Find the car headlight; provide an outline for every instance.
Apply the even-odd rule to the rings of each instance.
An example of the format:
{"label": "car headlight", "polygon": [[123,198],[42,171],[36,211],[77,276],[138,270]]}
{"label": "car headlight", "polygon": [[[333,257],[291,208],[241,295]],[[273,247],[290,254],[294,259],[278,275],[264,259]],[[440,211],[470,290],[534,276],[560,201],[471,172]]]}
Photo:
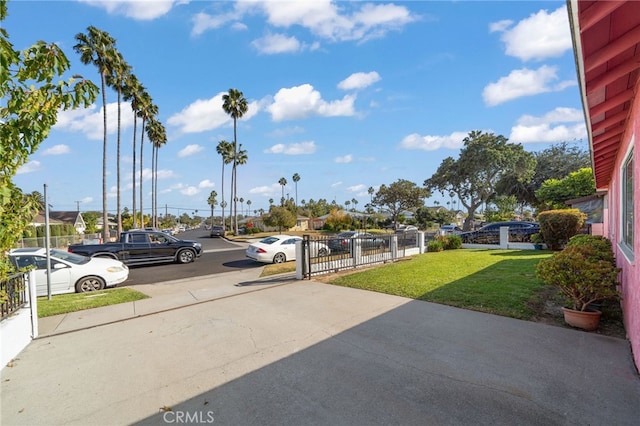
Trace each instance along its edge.
{"label": "car headlight", "polygon": [[108,272],[113,273],[124,271],[126,270],[125,267],[119,266],[110,266],[112,267],[108,267],[107,270]]}

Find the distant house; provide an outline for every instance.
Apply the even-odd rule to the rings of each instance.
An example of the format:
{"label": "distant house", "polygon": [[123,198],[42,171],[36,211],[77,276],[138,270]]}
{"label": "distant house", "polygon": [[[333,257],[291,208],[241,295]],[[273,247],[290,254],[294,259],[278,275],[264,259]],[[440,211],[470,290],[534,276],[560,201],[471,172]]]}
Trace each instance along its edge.
{"label": "distant house", "polygon": [[50,211],[49,214],[50,219],[55,219],[63,223],[68,224],[72,224],[75,228],[78,234],[83,234],[86,228],[86,224],[83,218],[81,213],[77,211]]}
{"label": "distant house", "polygon": [[621,303],[626,331],[629,338],[636,367],[640,367],[640,262],[634,258],[638,255],[640,259],[640,179],[639,150],[635,148],[636,138],[640,139],[640,35],[640,2],[634,0],[620,1],[600,1],[568,0],[568,7],[578,78],[586,121],[596,189],[603,194],[602,219],[602,232],[612,243],[615,252],[617,265],[623,270],[620,275]]}
{"label": "distant house", "polygon": [[604,235],[604,202],[606,193],[596,193],[596,194],[569,200],[564,203],[571,207],[579,210],[587,216],[586,222],[590,229],[590,233],[594,235]]}

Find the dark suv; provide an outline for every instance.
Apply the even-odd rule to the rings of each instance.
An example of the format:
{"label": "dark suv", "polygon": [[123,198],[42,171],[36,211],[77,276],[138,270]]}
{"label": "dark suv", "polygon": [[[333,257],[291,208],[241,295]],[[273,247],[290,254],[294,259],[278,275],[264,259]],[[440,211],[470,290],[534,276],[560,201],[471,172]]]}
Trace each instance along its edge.
{"label": "dark suv", "polygon": [[210,237],[224,237],[225,235],[225,230],[223,226],[215,226],[215,225],[211,227],[210,233]]}
{"label": "dark suv", "polygon": [[500,244],[500,228],[504,226],[509,227],[509,242],[530,242],[531,235],[540,232],[540,228],[537,223],[521,221],[509,221],[507,222],[497,222],[488,224],[475,231],[463,232],[459,234],[463,243],[480,244]]}

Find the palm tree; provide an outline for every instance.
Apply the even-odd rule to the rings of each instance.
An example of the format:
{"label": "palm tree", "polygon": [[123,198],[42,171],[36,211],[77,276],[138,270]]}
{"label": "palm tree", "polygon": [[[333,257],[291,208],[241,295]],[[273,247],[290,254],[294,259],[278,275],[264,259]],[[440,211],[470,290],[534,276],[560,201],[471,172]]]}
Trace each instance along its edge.
{"label": "palm tree", "polygon": [[137,148],[136,144],[137,130],[137,120],[141,105],[141,101],[145,88],[140,83],[136,76],[130,73],[126,79],[124,88],[123,95],[125,101],[130,101],[132,110],[134,115],[133,141],[132,166],[132,202],[133,224],[133,228],[137,228],[136,199],[136,158]]}
{"label": "palm tree", "polygon": [[233,153],[233,145],[225,140],[221,140],[218,144],[216,148],[217,154],[221,155],[222,161],[222,167],[221,190],[222,192],[221,197],[224,204],[221,204],[222,210],[222,224],[225,228],[225,217],[224,208],[226,207],[226,203],[224,201],[224,169],[225,165],[231,163],[233,160],[234,151]]}
{"label": "palm tree", "polygon": [[140,155],[139,189],[141,220],[141,227],[145,227],[144,221],[143,198],[143,155],[144,137],[147,121],[153,119],[158,112],[158,108],[152,101],[152,99],[148,92],[144,92],[141,99],[140,109],[138,115],[142,119],[141,130]]}
{"label": "palm tree", "polygon": [[213,226],[214,214],[214,207],[217,203],[216,196],[217,198],[217,192],[214,190],[212,190],[207,201],[211,208],[211,214],[210,218],[211,226]]}
{"label": "palm tree", "polygon": [[[236,166],[243,165],[247,163],[248,159],[248,155],[247,151],[242,149],[242,144],[239,144],[239,148],[235,156],[235,162]],[[234,229],[235,229],[237,234],[238,225],[237,202],[239,199],[237,196],[237,189],[235,186],[238,180],[234,179],[234,198],[235,212],[234,216],[235,220],[235,225]]]}
{"label": "palm tree", "polygon": [[353,209],[354,212],[358,210],[357,209],[358,200],[354,198],[351,200],[354,206]]}
{"label": "palm tree", "polygon": [[298,173],[294,173],[294,174],[292,177],[292,179],[295,184],[295,204],[296,208],[298,204],[298,200],[297,185],[298,181],[300,181],[300,176]]}
{"label": "palm tree", "polygon": [[157,227],[157,182],[158,154],[159,148],[163,146],[167,141],[165,128],[155,117],[151,117],[147,126],[147,133],[149,141],[152,143],[152,226]]}
{"label": "palm tree", "polygon": [[236,219],[234,231],[236,235],[238,233],[237,224],[237,204],[235,200],[237,197],[237,178],[236,174],[237,162],[237,120],[241,118],[248,110],[248,103],[242,92],[236,89],[231,88],[227,94],[223,95],[223,110],[233,118],[234,128],[234,138],[233,143],[234,153],[234,157],[232,169],[232,188],[233,186],[231,197],[234,201],[234,205],[233,208]]}
{"label": "palm tree", "polygon": [[78,42],[73,48],[76,52],[80,54],[80,59],[83,64],[94,64],[98,69],[101,80],[101,88],[103,108],[103,168],[102,187],[103,221],[102,236],[104,241],[108,241],[110,235],[109,234],[107,210],[107,126],[106,93],[105,89],[106,83],[106,76],[110,74],[113,63],[113,55],[116,41],[106,32],[102,31],[90,25],[87,29],[87,34],[81,33],[76,34],[75,38]]}
{"label": "palm tree", "polygon": [[275,199],[271,198],[267,201],[269,201],[269,206],[271,207],[273,205],[274,201],[274,200]]}
{"label": "palm tree", "polygon": [[282,190],[281,205],[284,205],[284,199],[285,201],[284,194],[284,189],[287,184],[287,180],[283,177],[279,179],[278,183],[282,186]]}
{"label": "palm tree", "polygon": [[116,186],[117,196],[116,208],[117,216],[117,226],[118,236],[122,231],[121,196],[121,184],[120,161],[121,135],[121,103],[125,85],[132,68],[126,62],[120,53],[115,51],[112,60],[112,64],[110,72],[106,77],[106,84],[116,90],[117,94],[117,143],[116,158],[117,182]]}
{"label": "palm tree", "polygon": [[[251,204],[252,204],[251,200],[248,199],[246,202],[247,206],[247,210],[248,210],[247,216],[248,216],[251,210],[250,209]],[[254,213],[255,215],[255,212]]]}
{"label": "palm tree", "polygon": [[346,202],[345,200],[345,205],[347,212],[349,209],[349,207],[351,203],[348,199]]}

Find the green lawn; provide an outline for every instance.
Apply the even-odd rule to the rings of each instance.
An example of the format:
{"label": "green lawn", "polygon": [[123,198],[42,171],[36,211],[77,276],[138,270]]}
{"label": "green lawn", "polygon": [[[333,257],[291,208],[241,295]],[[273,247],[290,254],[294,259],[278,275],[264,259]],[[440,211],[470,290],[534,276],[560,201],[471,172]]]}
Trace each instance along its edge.
{"label": "green lawn", "polygon": [[54,295],[50,301],[45,297],[39,297],[37,303],[38,317],[44,317],[72,312],[122,303],[148,298],[148,296],[137,291],[127,288],[116,288],[92,292]]}
{"label": "green lawn", "polygon": [[332,284],[386,293],[510,317],[524,319],[529,319],[536,314],[529,302],[534,301],[544,285],[535,275],[535,266],[538,261],[551,255],[549,251],[517,250],[482,250],[465,249],[426,253],[395,263],[372,268],[364,271],[335,276],[320,280]]}

